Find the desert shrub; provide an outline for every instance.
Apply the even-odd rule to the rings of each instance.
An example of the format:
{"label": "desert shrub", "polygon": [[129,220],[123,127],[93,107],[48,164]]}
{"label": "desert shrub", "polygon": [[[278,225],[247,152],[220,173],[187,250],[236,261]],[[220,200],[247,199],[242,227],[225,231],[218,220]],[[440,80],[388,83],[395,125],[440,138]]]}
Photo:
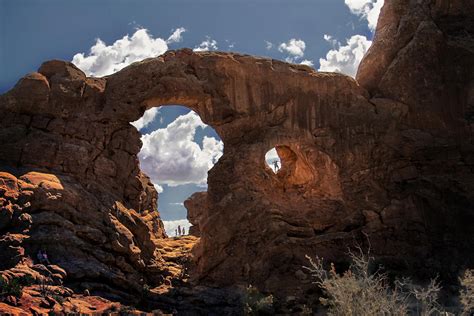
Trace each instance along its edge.
{"label": "desert shrub", "polygon": [[52,298],[57,302],[59,303],[57,304],[63,305],[64,301],[65,300],[63,296],[55,294],[56,295],[52,295]]}
{"label": "desert shrub", "polygon": [[348,270],[341,275],[337,273],[333,264],[331,264],[330,269],[326,270],[323,266],[323,260],[318,257],[314,260],[308,257],[311,266],[306,268],[316,280],[316,284],[321,288],[327,297],[320,299],[321,303],[329,308],[328,313],[330,315],[406,315],[408,308],[406,298],[398,287],[391,291],[390,289],[386,275],[378,272],[370,273],[370,258],[361,252],[360,255],[350,254],[353,262],[349,270]]}
{"label": "desert shrub", "polygon": [[273,296],[271,295],[265,295],[260,292],[253,286],[249,285],[246,290],[244,297],[244,310],[246,315],[274,315]]}
{"label": "desert shrub", "polygon": [[147,299],[145,298],[149,297],[151,288],[148,284],[144,284],[142,287],[142,292],[141,290],[140,295],[141,299]]}
{"label": "desert shrub", "polygon": [[120,308],[119,313],[118,311],[119,316],[128,316],[133,314],[135,310],[134,308],[130,306],[122,305]]}
{"label": "desert shrub", "polygon": [[322,290],[326,297],[320,299],[321,303],[328,307],[328,315],[346,316],[359,315],[407,315],[407,314],[424,316],[441,314],[441,309],[437,301],[440,289],[439,285],[435,279],[425,288],[415,285],[408,279],[397,281],[391,287],[387,275],[376,269],[372,274],[372,262],[370,257],[359,249],[359,254],[349,253],[352,263],[349,269],[342,274],[337,273],[332,263],[327,271],[323,265],[323,260],[317,257],[314,260],[307,256],[311,266],[305,268],[310,272],[316,283]]}
{"label": "desert shrub", "polygon": [[463,307],[463,315],[470,315],[474,314],[474,270],[466,270],[463,276],[459,280],[462,287],[460,291],[460,301]]}
{"label": "desert shrub", "polygon": [[23,286],[21,284],[19,280],[19,278],[15,278],[9,281],[7,281],[0,277],[0,297],[8,296],[11,295],[21,299]]}
{"label": "desert shrub", "polygon": [[29,274],[25,274],[18,278],[19,283],[23,286],[29,286],[34,284],[35,283],[35,279],[30,275]]}
{"label": "desert shrub", "polygon": [[107,312],[109,312],[114,313],[119,311],[119,307],[118,306],[114,304],[115,305],[111,305],[107,310]]}
{"label": "desert shrub", "polygon": [[309,307],[305,305],[304,304],[299,314],[300,315],[304,316],[313,315],[313,310]]}
{"label": "desert shrub", "polygon": [[441,289],[440,285],[436,279],[432,279],[429,284],[425,287],[413,284],[410,279],[404,279],[408,281],[406,281],[402,284],[402,288],[405,289],[406,296],[409,298],[412,297],[414,298],[414,303],[411,309],[414,314],[424,316],[437,315],[444,314],[442,306],[438,302],[439,294]]}
{"label": "desert shrub", "polygon": [[46,280],[42,278],[39,284],[39,291],[41,296],[45,298],[50,296],[54,293],[53,292],[51,288],[48,284]]}

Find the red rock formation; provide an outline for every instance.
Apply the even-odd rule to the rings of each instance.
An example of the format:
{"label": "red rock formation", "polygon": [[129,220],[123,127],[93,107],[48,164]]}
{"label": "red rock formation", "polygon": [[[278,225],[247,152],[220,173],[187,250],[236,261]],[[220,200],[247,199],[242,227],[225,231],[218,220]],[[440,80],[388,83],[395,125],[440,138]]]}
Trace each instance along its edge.
{"label": "red rock formation", "polygon": [[[154,272],[159,271],[160,256],[156,248],[155,240],[164,236],[158,218],[158,213],[154,211],[145,211],[138,213],[109,198],[109,203],[99,200],[96,194],[101,192],[89,192],[75,180],[65,175],[40,173],[32,171],[17,178],[9,173],[0,173],[0,188],[3,192],[0,230],[2,233],[0,269],[7,269],[24,264],[25,256],[35,260],[37,252],[41,249],[46,251],[51,262],[67,270],[69,280],[79,280],[86,283],[80,285],[86,288],[94,287],[94,280],[106,280],[112,287],[133,292],[141,290],[142,273],[148,269]],[[151,280],[159,276],[150,273]]]}
{"label": "red rock formation", "polygon": [[[163,264],[155,245],[165,236],[156,208],[157,194],[147,177],[140,172],[137,157],[140,146],[139,133],[128,123],[141,117],[146,109],[159,105],[182,104],[196,111],[204,121],[215,129],[225,144],[224,154],[209,173],[207,194],[198,194],[186,203],[190,211],[189,218],[201,235],[200,243],[194,248],[197,281],[220,285],[244,282],[277,294],[294,293],[312,286],[300,273],[306,254],[317,254],[335,262],[343,260],[348,247],[365,240],[364,234],[370,235],[372,253],[398,269],[437,271],[449,260],[455,273],[458,266],[473,265],[474,231],[465,224],[473,221],[474,190],[472,133],[474,106],[472,5],[466,0],[447,6],[445,1],[421,4],[398,0],[384,6],[374,45],[359,69],[358,82],[344,75],[317,72],[309,67],[233,53],[194,53],[190,50],[171,51],[160,57],[144,60],[105,78],[88,78],[72,64],[60,61],[46,62],[37,72],[26,76],[11,91],[1,96],[0,163],[4,168],[0,219],[1,247],[8,249],[5,270],[44,246],[56,262],[67,271],[69,280],[86,283],[105,282],[120,290],[138,288],[144,281],[158,285]],[[275,146],[282,159],[282,170],[276,175],[265,165],[264,154]],[[422,57],[428,51],[432,58]]]}
{"label": "red rock formation", "polygon": [[204,224],[204,222],[208,217],[207,192],[196,192],[184,202],[184,205],[187,210],[187,218],[192,225],[189,229],[189,234],[200,237],[200,231],[199,227]]}
{"label": "red rock formation", "polygon": [[[381,218],[384,225],[407,225],[408,231],[405,235],[412,235],[413,241],[421,243],[423,251],[419,255],[424,267],[440,271],[442,275],[456,273],[459,266],[470,266],[474,264],[472,255],[474,245],[473,232],[469,224],[474,218],[473,171],[474,79],[474,3],[468,0],[438,1],[416,1],[398,0],[387,1],[380,16],[373,44],[360,65],[357,76],[358,82],[370,92],[372,102],[376,108],[387,107],[397,111],[394,104],[398,104],[406,111],[400,123],[396,137],[383,138],[384,143],[393,150],[392,154],[395,159],[386,171],[389,181],[382,184],[390,195],[391,201],[382,214],[390,214],[388,219]],[[419,217],[419,227],[415,229],[404,214]]]}

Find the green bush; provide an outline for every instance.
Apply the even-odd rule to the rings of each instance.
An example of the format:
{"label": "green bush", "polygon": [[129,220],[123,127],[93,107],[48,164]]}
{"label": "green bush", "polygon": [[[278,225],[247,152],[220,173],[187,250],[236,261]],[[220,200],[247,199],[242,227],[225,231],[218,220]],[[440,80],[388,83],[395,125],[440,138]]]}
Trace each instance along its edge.
{"label": "green bush", "polygon": [[55,295],[57,294],[53,295],[52,294],[52,298],[57,302],[59,303],[57,304],[63,305],[64,301],[65,300],[63,296],[59,295]]}
{"label": "green bush", "polygon": [[21,299],[23,286],[20,283],[19,278],[15,278],[9,281],[5,281],[4,279],[0,277],[0,297],[3,297],[11,295]]}

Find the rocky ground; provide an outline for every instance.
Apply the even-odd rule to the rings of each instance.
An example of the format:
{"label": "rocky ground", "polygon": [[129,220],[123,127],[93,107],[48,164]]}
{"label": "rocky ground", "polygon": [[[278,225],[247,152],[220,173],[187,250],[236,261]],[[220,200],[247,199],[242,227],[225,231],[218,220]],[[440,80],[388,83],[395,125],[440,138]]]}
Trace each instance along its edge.
{"label": "rocky ground", "polygon": [[207,287],[195,287],[190,284],[188,269],[192,269],[190,257],[192,248],[199,239],[192,236],[181,236],[183,237],[165,239],[161,240],[158,246],[159,250],[166,262],[163,275],[165,279],[162,285],[154,288],[144,287],[139,300],[135,303],[136,307],[132,307],[126,304],[103,298],[103,296],[110,296],[110,293],[103,293],[99,291],[79,293],[66,285],[62,285],[67,276],[66,272],[55,265],[34,264],[31,260],[22,262],[14,268],[2,272],[2,277],[7,283],[17,279],[22,285],[20,295],[13,294],[2,296],[0,303],[1,314],[15,315],[74,314],[118,314],[122,315],[146,313],[152,313],[158,315],[182,313],[203,314],[208,314],[214,309],[217,316],[221,310],[238,315],[241,308],[238,295],[229,296],[231,291],[223,289],[215,289]]}
{"label": "rocky ground", "polygon": [[[66,282],[67,276],[66,271],[55,265],[34,264],[31,259],[25,261],[13,268],[2,272],[1,276],[7,283],[17,279],[21,286],[21,292],[14,294],[2,295],[0,301],[0,315],[59,315],[72,314],[101,315],[105,314],[116,315],[140,315],[144,314],[163,315],[242,315],[247,314],[250,308],[259,309],[261,314],[271,314],[275,313],[293,315],[300,315],[312,310],[306,305],[310,302],[316,303],[318,296],[306,297],[300,297],[290,296],[281,301],[275,300],[272,296],[264,295],[254,288],[238,287],[219,288],[194,284],[192,278],[195,267],[192,262],[191,251],[200,238],[192,236],[183,236],[161,240],[157,246],[166,262],[163,273],[165,280],[162,285],[155,287],[144,287],[139,299],[131,304],[114,300],[109,293],[98,290],[81,292]],[[302,271],[300,278],[307,279],[306,275]]]}
{"label": "rocky ground", "polygon": [[[4,296],[1,300],[0,305],[1,314],[22,315],[42,315],[52,313],[60,315],[73,313],[90,314],[101,314],[106,313],[117,314],[138,314],[140,310],[119,302],[104,298],[95,294],[101,294],[100,291],[91,293],[87,290],[82,293],[76,292],[66,285],[62,285],[67,275],[64,270],[55,265],[34,264],[30,259],[19,264],[14,268],[2,272],[3,279],[7,282],[17,280],[24,285],[18,298],[13,294]],[[166,259],[165,271],[164,275],[165,281],[161,286],[154,288],[144,288],[141,299],[135,304],[144,306],[146,311],[159,315],[172,312],[181,304],[174,304],[173,300],[178,301],[178,296],[171,293],[177,288],[186,286],[189,276],[186,271],[189,264],[190,250],[199,239],[190,235],[181,237],[165,239],[160,242],[159,250]],[[153,305],[163,308],[150,309]],[[161,300],[162,295],[168,297]]]}

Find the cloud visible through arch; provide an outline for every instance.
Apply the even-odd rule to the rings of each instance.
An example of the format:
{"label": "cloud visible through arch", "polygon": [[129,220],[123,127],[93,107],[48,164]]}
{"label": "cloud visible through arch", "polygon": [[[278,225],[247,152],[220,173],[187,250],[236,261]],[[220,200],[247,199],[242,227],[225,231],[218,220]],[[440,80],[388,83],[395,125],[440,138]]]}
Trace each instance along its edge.
{"label": "cloud visible through arch", "polygon": [[179,116],[169,124],[163,125],[163,118],[167,113],[166,108],[158,107],[147,110],[141,119],[130,123],[143,132],[159,122],[161,126],[165,126],[147,134],[142,135],[142,149],[138,155],[141,170],[149,176],[155,188],[160,195],[159,208],[166,232],[170,236],[175,236],[175,231],[179,224],[187,233],[191,224],[177,214],[185,214],[183,202],[188,196],[177,192],[188,192],[190,185],[195,187],[197,191],[201,191],[207,184],[207,172],[217,161],[222,156],[223,148],[223,142],[213,137],[201,136],[210,132],[198,130],[210,128],[204,124],[196,113],[191,111],[184,115]]}
{"label": "cloud visible through arch", "polygon": [[153,122],[156,117],[159,113],[159,109],[157,106],[146,111],[142,117],[136,121],[129,123],[132,125],[140,131],[141,130],[146,127],[152,122]]}
{"label": "cloud visible through arch", "polygon": [[176,229],[177,229],[179,225],[180,227],[185,229],[185,234],[189,234],[189,229],[191,225],[189,221],[186,219],[181,219],[183,220],[163,221],[163,222],[165,230],[168,236],[176,236]]}
{"label": "cloud visible through arch", "polygon": [[192,111],[177,118],[165,128],[161,128],[142,136],[143,147],[138,155],[140,162],[141,169],[148,175],[153,183],[160,185],[178,186],[184,184],[196,184],[202,186],[207,185],[207,173],[222,155],[223,151],[223,142],[213,137],[204,136],[201,147],[195,140],[196,130],[199,128],[207,128],[196,113]]}

